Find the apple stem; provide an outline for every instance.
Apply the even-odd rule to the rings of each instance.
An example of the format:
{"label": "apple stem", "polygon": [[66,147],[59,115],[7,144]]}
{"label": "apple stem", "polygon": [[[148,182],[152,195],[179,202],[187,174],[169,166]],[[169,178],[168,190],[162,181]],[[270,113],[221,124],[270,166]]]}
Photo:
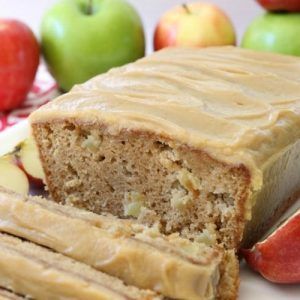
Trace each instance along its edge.
{"label": "apple stem", "polygon": [[191,14],[191,11],[186,3],[182,4],[182,6],[186,12],[186,13]]}
{"label": "apple stem", "polygon": [[93,0],[89,0],[87,8],[87,14],[90,15],[93,13]]}

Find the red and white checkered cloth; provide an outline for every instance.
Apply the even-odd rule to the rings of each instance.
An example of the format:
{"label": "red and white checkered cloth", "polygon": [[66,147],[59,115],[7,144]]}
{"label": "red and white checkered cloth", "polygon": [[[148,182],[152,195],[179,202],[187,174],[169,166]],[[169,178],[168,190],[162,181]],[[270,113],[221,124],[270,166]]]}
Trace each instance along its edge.
{"label": "red and white checkered cloth", "polygon": [[56,82],[47,70],[45,65],[41,64],[38,69],[36,77],[33,85],[25,101],[22,106],[18,108],[7,113],[0,113],[0,132],[5,130],[7,128],[14,125],[19,122],[27,118],[30,113],[36,109],[54,98],[59,95]]}

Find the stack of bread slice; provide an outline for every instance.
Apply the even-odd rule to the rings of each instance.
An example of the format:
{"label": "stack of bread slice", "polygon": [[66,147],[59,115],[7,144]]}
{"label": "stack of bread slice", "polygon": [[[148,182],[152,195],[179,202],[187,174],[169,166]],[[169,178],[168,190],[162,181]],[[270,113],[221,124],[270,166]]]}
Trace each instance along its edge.
{"label": "stack of bread slice", "polygon": [[130,286],[126,286],[122,281],[95,270],[85,264],[79,263],[60,254],[52,252],[47,249],[11,236],[0,234],[0,285],[17,293],[33,299],[84,299],[88,300],[92,299],[99,300],[108,299],[124,300],[133,299],[140,300],[161,299],[155,293]]}
{"label": "stack of bread slice", "polygon": [[25,296],[29,296],[35,299],[57,299],[58,295],[80,299],[159,299],[166,297],[173,299],[231,299],[235,297],[238,281],[238,265],[233,251],[226,251],[182,238],[175,234],[167,236],[160,233],[156,227],[147,227],[132,221],[119,219],[112,216],[98,215],[72,207],[58,204],[39,197],[25,197],[7,190],[0,188],[0,231],[4,233],[0,235],[0,286]]}

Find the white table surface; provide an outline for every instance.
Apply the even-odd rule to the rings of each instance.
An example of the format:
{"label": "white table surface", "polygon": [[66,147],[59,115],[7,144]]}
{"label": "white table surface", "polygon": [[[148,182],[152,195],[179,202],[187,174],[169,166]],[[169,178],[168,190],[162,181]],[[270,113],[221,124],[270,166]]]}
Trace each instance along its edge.
{"label": "white table surface", "polygon": [[[240,300],[300,300],[300,285],[277,285],[268,282],[242,264],[241,269],[241,275]],[[44,11],[53,4],[56,0],[0,0],[0,18],[6,17],[20,19],[27,23],[38,36],[39,34],[39,26]],[[254,17],[262,13],[262,9],[255,3],[255,0],[216,0],[212,1],[206,0],[206,2],[214,3],[222,7],[231,18],[234,24],[239,40],[241,39],[243,33],[248,25]],[[152,37],[155,26],[161,14],[167,9],[174,5],[185,2],[181,0],[129,0],[137,9],[142,17],[146,33],[147,45],[147,53],[152,52]],[[9,149],[19,140],[28,134],[28,129],[26,122],[4,133],[0,134],[0,153],[5,152]]]}

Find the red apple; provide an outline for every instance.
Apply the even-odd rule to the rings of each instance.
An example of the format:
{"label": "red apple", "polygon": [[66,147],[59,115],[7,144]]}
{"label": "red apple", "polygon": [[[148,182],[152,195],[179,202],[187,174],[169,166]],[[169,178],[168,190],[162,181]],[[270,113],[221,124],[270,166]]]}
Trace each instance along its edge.
{"label": "red apple", "polygon": [[242,249],[241,252],[249,265],[251,267],[267,279],[273,282],[280,283],[300,283],[300,208],[295,214],[294,214],[268,237],[263,241],[258,243],[251,249]]}
{"label": "red apple", "polygon": [[230,20],[222,10],[216,6],[209,3],[196,2],[175,7],[164,14],[157,25],[154,36],[154,49],[158,50],[165,47],[172,46],[206,47],[209,46],[234,45],[236,40],[234,28]]}
{"label": "red apple", "polygon": [[44,174],[42,166],[40,161],[37,147],[33,138],[31,136],[21,142],[17,149],[15,153],[18,159],[18,166],[25,172],[28,177],[30,183],[37,187],[42,187],[44,184]]}
{"label": "red apple", "polygon": [[39,62],[39,45],[34,35],[28,26],[21,22],[16,20],[0,19],[0,111],[10,110],[19,106],[25,99],[33,83]]}
{"label": "red apple", "polygon": [[300,1],[298,0],[257,0],[260,4],[263,7],[267,10],[272,11],[285,11],[296,12],[300,12]]}
{"label": "red apple", "polygon": [[17,166],[16,158],[13,154],[9,154],[4,156],[0,157],[0,186],[14,191],[25,195],[28,194],[29,190],[29,184],[28,179],[24,172]]}

